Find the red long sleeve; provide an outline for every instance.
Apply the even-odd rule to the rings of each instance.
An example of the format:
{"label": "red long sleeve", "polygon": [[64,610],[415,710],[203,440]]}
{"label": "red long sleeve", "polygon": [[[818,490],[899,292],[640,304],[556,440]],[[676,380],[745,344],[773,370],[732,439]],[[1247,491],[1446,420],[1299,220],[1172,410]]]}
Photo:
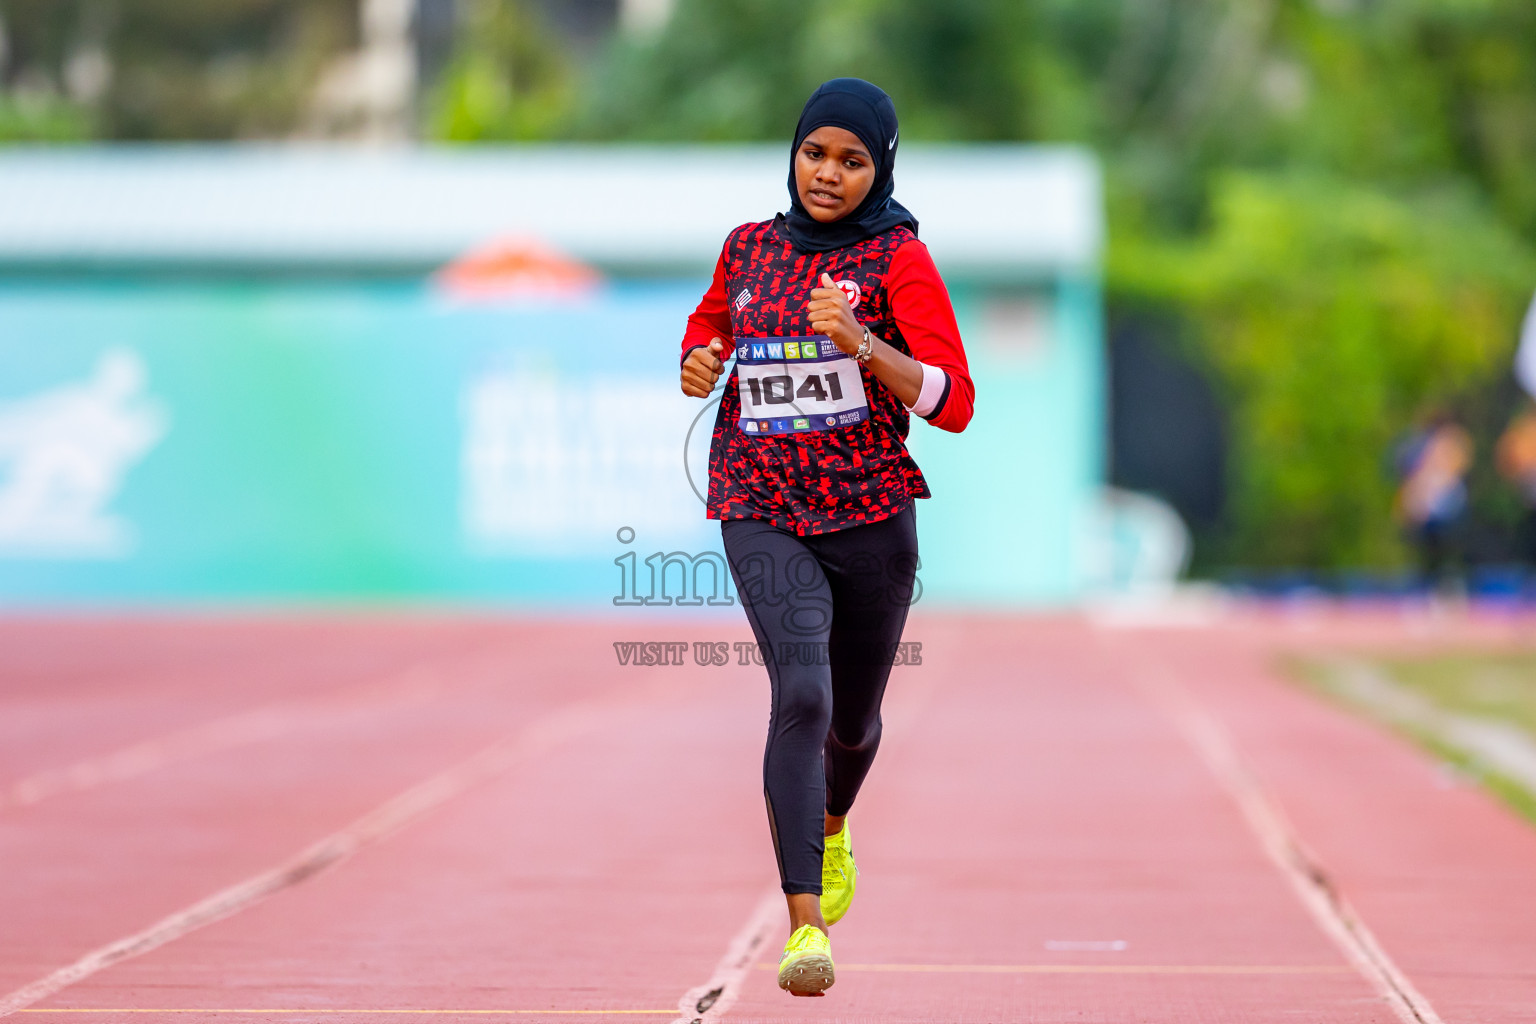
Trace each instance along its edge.
{"label": "red long sleeve", "polygon": [[719,338],[725,347],[720,356],[721,361],[729,359],[734,347],[733,330],[725,288],[726,270],[724,249],[715,268],[712,281],[693,314],[689,316],[682,343],[681,362],[692,348],[708,345],[713,338]]}
{"label": "red long sleeve", "polygon": [[963,431],[973,415],[974,387],[949,295],[925,245],[914,238],[895,250],[884,282],[890,310],[917,361],[944,371],[947,381],[943,397],[926,419],[935,426],[953,432]]}

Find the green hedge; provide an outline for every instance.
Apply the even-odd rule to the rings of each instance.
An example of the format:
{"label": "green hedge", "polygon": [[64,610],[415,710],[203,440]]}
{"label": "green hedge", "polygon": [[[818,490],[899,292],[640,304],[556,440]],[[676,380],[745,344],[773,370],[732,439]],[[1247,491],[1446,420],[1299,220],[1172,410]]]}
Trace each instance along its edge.
{"label": "green hedge", "polygon": [[1399,565],[1403,553],[1392,523],[1391,448],[1430,407],[1477,399],[1509,374],[1519,323],[1536,281],[1536,253],[1473,197],[1458,191],[1398,193],[1316,175],[1231,172],[1212,181],[1209,228],[1191,239],[1161,240],[1129,216],[1115,226],[1109,265],[1111,292],[1121,300],[1177,308],[1187,325],[1187,350],[1213,374],[1227,402],[1232,434],[1230,533],[1224,538],[1224,559],[1250,565],[1351,567]]}

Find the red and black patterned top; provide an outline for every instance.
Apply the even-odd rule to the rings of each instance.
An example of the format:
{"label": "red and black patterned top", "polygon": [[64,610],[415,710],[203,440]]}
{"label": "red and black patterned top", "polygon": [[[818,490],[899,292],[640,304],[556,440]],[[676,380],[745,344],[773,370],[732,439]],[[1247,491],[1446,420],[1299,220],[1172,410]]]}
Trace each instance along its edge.
{"label": "red and black patterned top", "polygon": [[[942,383],[915,406],[934,425],[958,433],[971,419],[974,390],[949,297],[925,246],[904,226],[841,249],[813,254],[795,250],[779,219],[740,226],[727,237],[710,287],[689,320],[682,346],[683,354],[718,337],[727,359],[740,339],[811,336],[807,304],[824,271],[849,295],[855,314],[871,333],[928,367],[924,375]],[[866,367],[860,367],[870,412],[868,420],[828,431],[772,435],[748,434],[739,429],[740,401],[734,369],[724,388],[711,441],[707,517],[720,520],[758,518],[802,536],[826,533],[891,517],[932,493],[905,445],[910,423],[908,407]]]}

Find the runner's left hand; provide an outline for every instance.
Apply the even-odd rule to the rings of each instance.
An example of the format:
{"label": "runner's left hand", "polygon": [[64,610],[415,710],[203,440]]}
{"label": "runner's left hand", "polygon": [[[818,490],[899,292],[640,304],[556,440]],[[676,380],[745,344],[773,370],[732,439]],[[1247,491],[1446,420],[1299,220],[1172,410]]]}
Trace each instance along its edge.
{"label": "runner's left hand", "polygon": [[813,331],[831,339],[841,351],[851,355],[855,353],[862,341],[864,328],[855,316],[845,293],[836,286],[829,274],[823,273],[821,277],[822,286],[811,290],[811,300],[807,305]]}

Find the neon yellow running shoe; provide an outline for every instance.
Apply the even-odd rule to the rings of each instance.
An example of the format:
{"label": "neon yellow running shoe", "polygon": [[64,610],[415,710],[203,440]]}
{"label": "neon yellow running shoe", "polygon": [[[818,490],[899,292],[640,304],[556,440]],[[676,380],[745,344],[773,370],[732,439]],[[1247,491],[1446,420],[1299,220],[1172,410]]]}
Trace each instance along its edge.
{"label": "neon yellow running shoe", "polygon": [[857,870],[851,850],[851,836],[846,818],[838,835],[825,838],[820,910],[827,924],[833,925],[845,915],[850,906],[855,893]]}
{"label": "neon yellow running shoe", "polygon": [[779,968],[778,983],[781,988],[796,996],[820,996],[836,981],[828,935],[815,925],[803,925],[794,932],[787,943]]}

